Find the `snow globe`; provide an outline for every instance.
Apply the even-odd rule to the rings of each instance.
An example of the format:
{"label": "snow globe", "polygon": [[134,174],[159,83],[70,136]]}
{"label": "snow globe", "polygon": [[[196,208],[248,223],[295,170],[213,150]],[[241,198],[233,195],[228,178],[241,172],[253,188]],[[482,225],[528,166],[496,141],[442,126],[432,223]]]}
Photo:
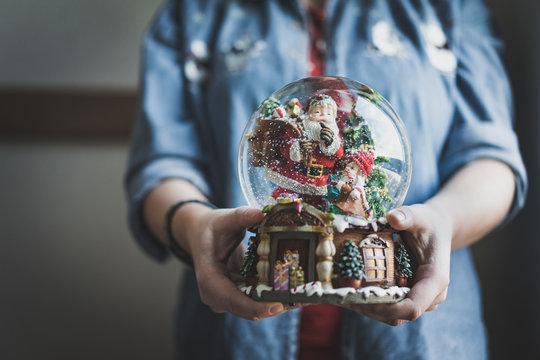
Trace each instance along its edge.
{"label": "snow globe", "polygon": [[239,288],[257,301],[278,301],[288,303],[392,303],[403,299],[409,291],[408,286],[413,276],[410,257],[405,246],[387,222],[385,216],[390,209],[401,206],[407,193],[411,177],[411,152],[405,126],[388,101],[366,85],[346,78],[330,77],[310,77],[293,82],[271,94],[254,112],[245,129],[239,149],[238,168],[241,187],[250,206],[260,208],[266,216],[254,229],[241,270],[246,282]]}

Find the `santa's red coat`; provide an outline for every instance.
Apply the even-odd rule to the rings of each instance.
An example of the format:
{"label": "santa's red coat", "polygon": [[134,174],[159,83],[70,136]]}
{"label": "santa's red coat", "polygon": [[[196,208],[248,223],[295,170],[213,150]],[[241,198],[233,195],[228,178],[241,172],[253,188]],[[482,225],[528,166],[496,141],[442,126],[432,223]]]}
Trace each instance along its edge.
{"label": "santa's red coat", "polygon": [[[307,166],[302,161],[298,162],[291,159],[291,148],[296,141],[300,140],[294,130],[288,129],[284,135],[280,151],[283,158],[280,160],[274,160],[268,165],[266,174],[268,179],[281,187],[300,194],[317,195],[326,195],[328,178],[335,164],[336,160],[343,156],[343,149],[341,145],[335,153],[331,155],[325,155],[318,145],[318,141],[314,142],[312,153],[312,166],[322,165],[323,169],[320,177],[311,177],[307,175],[305,171]],[[318,169],[310,169],[316,173]],[[305,170],[299,171],[299,169]]]}

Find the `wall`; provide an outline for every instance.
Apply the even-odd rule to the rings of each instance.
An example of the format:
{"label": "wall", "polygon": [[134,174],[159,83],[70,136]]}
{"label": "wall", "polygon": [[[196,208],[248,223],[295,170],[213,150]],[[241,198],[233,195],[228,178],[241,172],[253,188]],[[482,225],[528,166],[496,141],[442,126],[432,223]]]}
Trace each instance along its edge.
{"label": "wall", "polygon": [[163,2],[159,0],[22,0],[1,0],[0,8],[0,85],[54,86],[109,87],[135,87],[137,83],[140,38],[154,11]]}
{"label": "wall", "polygon": [[540,12],[540,2],[536,0],[522,0],[516,1],[488,0],[506,43],[505,60],[514,91],[515,113],[515,126],[519,137],[523,157],[528,171],[530,187],[526,207],[509,226],[483,240],[473,248],[483,288],[485,311],[485,319],[489,334],[491,358],[495,360],[513,358],[518,353],[527,358],[540,358],[540,349],[537,345],[537,325],[540,321],[540,313],[537,300],[540,296],[540,286],[537,281],[540,274],[540,246],[536,234],[535,226],[538,222],[537,218],[540,193],[537,185],[540,181],[540,144],[537,140],[540,129],[540,49],[540,24],[537,19]]}
{"label": "wall", "polygon": [[[127,152],[127,142],[123,140],[103,142],[97,139],[82,141],[51,141],[9,140],[4,137],[0,144],[0,237],[2,244],[0,255],[0,319],[0,359],[169,359],[173,352],[173,316],[182,266],[176,262],[160,265],[150,260],[135,245],[126,227],[126,207],[122,187],[122,179]],[[60,89],[69,92],[74,88],[98,91],[114,89],[136,92],[141,36],[161,0],[2,0],[0,4],[0,87]]]}
{"label": "wall", "polygon": [[3,249],[0,253],[0,283],[2,287],[0,298],[0,358],[6,359],[166,359],[172,356],[172,320],[181,266],[175,261],[163,266],[150,261],[134,244],[125,226],[126,210],[121,186],[126,152],[126,144],[36,143],[0,144],[0,237]]}

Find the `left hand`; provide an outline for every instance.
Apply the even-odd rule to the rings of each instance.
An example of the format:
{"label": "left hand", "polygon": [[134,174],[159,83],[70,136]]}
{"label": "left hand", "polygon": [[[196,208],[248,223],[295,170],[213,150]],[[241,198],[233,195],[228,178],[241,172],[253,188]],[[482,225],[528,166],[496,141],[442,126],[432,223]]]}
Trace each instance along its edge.
{"label": "left hand", "polygon": [[246,207],[241,207],[233,209],[210,209],[204,206],[196,205],[190,205],[179,209],[173,219],[173,233],[176,239],[184,239],[188,251],[192,256],[201,301],[215,312],[220,313],[228,312],[236,316],[255,321],[280,314],[291,309],[291,307],[277,302],[258,302],[248,297],[239,290],[237,285],[242,279],[239,272],[245,252],[244,248],[240,243],[244,235],[246,228],[253,226],[263,219],[264,215],[260,210]]}
{"label": "left hand", "polygon": [[353,201],[359,199],[360,197],[360,193],[357,189],[353,189],[350,193],[349,195],[349,199]]}
{"label": "left hand", "polygon": [[387,216],[388,223],[399,232],[403,239],[409,246],[418,263],[418,267],[415,272],[412,287],[407,297],[398,303],[392,304],[374,304],[344,305],[348,308],[373,319],[395,326],[418,319],[425,311],[433,310],[445,300],[449,281],[451,244],[453,231],[450,218],[445,211],[428,203],[402,207],[391,211]]}

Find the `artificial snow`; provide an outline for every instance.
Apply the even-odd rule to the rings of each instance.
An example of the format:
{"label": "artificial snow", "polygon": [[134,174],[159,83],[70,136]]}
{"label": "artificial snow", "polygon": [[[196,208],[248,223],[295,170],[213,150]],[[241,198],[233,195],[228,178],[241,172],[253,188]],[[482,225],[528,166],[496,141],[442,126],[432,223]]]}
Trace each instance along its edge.
{"label": "artificial snow", "polygon": [[335,215],[335,219],[333,221],[333,225],[336,230],[341,233],[342,233],[349,227],[348,216],[340,215]]}
{"label": "artificial snow", "polygon": [[352,294],[356,293],[356,289],[352,287],[344,287],[346,288],[328,289],[325,292],[325,294],[336,294],[342,297],[344,297],[348,295],[348,294]]}
{"label": "artificial snow", "polygon": [[386,218],[382,217],[374,221],[367,221],[364,217],[358,216],[344,215],[340,215],[336,214],[333,222],[333,226],[338,232],[342,233],[348,228],[352,226],[364,228],[369,228],[370,225],[374,231],[377,232],[379,228],[378,222],[382,225],[388,224]]}
{"label": "artificial snow", "polygon": [[386,289],[374,286],[363,287],[357,290],[351,287],[339,288],[334,289],[330,287],[323,288],[320,282],[316,281],[317,282],[311,282],[294,288],[289,291],[294,294],[304,294],[309,297],[314,295],[318,296],[327,295],[338,295],[344,298],[349,294],[360,294],[365,300],[373,296],[381,298],[386,296],[395,297],[403,297],[408,293],[410,289],[406,287],[393,286]]}
{"label": "artificial snow", "polygon": [[248,295],[250,294],[252,287],[253,286],[249,286],[241,285],[239,288],[241,292],[242,292]]}
{"label": "artificial snow", "polygon": [[259,284],[255,289],[258,297],[261,297],[261,293],[264,291],[271,291],[274,289],[271,287],[263,284]]}
{"label": "artificial snow", "polygon": [[320,281],[316,281],[314,282],[310,282],[300,286],[298,286],[291,290],[292,294],[300,293],[304,293],[308,296],[312,296],[315,294],[318,296],[323,296],[321,295],[325,292]]}
{"label": "artificial snow", "polygon": [[359,289],[357,292],[362,295],[363,299],[367,299],[372,296],[379,297],[391,296],[392,297],[400,297],[404,296],[408,293],[410,289],[405,287],[392,286],[392,287],[386,289],[378,287],[373,286],[369,286]]}
{"label": "artificial snow", "polygon": [[[407,287],[403,287],[393,286],[388,288],[384,288],[373,286],[364,287],[357,290],[353,287],[333,288],[330,286],[323,286],[319,280],[314,282],[310,282],[290,289],[291,294],[303,294],[307,297],[316,296],[320,298],[324,295],[336,295],[344,299],[349,295],[359,295],[367,303],[374,303],[387,302],[392,299],[394,300],[403,298],[409,293],[410,289]],[[266,291],[273,291],[272,287],[265,285],[258,285],[254,288],[258,297],[261,298],[262,293]],[[243,284],[239,286],[240,291],[248,295],[250,295],[254,287]]]}

